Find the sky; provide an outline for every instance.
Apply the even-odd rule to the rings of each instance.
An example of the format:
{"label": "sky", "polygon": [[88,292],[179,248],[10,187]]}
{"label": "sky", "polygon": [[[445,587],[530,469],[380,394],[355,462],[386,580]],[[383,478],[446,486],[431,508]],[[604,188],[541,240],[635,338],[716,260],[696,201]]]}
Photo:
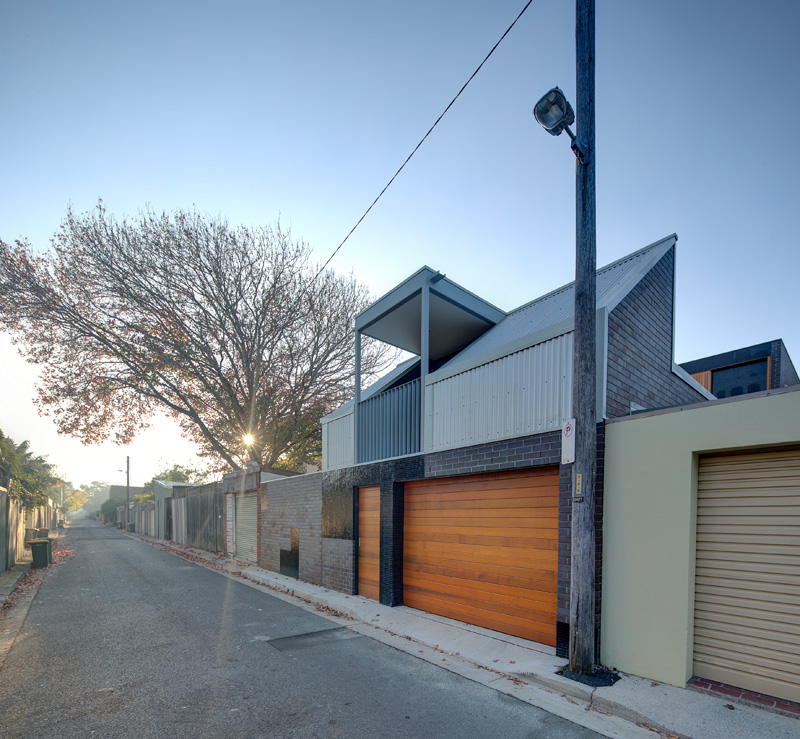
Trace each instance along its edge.
{"label": "sky", "polygon": [[[118,218],[148,206],[158,211],[191,208],[247,227],[281,222],[324,263],[524,6],[526,0],[407,0],[403,2],[289,0],[140,0],[136,4],[86,0],[0,0],[0,239],[25,238],[44,251],[70,204],[78,211],[90,210],[100,198]],[[800,193],[797,139],[800,5],[794,0],[730,2],[599,0],[596,15],[597,266],[603,266],[672,233],[678,233],[674,359],[681,362],[781,337],[800,364],[797,284],[800,253],[795,222]],[[334,270],[353,274],[378,297],[425,264],[507,311],[571,281],[574,276],[574,159],[565,136],[551,137],[535,123],[530,111],[540,96],[558,84],[575,103],[574,2],[536,0],[332,262]],[[125,456],[131,456],[131,484],[140,484],[171,463],[193,464],[194,450],[172,423],[160,418],[131,445],[83,447],[77,440],[58,437],[51,421],[38,415],[32,401],[36,373],[0,334],[0,429],[17,440],[27,439],[73,482],[124,482]]]}

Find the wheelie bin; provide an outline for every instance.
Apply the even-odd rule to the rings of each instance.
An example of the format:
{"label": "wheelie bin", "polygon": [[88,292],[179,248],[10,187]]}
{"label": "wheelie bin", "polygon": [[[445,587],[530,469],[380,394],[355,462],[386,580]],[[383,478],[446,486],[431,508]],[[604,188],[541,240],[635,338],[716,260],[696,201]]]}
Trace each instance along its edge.
{"label": "wheelie bin", "polygon": [[30,544],[33,560],[31,567],[34,568],[48,567],[48,555],[49,539],[33,539],[28,543]]}

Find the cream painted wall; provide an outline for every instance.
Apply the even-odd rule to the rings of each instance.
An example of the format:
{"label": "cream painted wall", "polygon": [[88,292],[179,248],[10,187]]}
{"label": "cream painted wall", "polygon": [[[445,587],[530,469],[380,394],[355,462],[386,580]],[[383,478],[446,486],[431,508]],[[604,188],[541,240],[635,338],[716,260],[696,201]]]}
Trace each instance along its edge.
{"label": "cream painted wall", "polygon": [[692,675],[692,663],[697,465],[698,455],[705,453],[800,443],[800,385],[789,389],[700,404],[608,422],[606,430],[601,637],[601,662],[608,667],[682,687]]}

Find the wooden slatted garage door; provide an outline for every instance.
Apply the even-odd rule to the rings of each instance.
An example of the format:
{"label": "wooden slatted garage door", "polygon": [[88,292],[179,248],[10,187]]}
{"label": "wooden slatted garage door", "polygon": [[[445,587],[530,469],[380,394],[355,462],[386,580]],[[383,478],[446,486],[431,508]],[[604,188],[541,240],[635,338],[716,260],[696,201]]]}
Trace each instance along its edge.
{"label": "wooden slatted garage door", "polygon": [[404,605],[554,646],[556,637],[557,564],[558,550],[558,469],[543,468],[535,471],[520,471],[405,483],[404,505]]}
{"label": "wooden slatted garage door", "polygon": [[379,600],[379,533],[380,511],[380,487],[359,488],[358,525],[358,594],[375,600]]}
{"label": "wooden slatted garage door", "polygon": [[696,580],[694,635],[694,675],[790,700],[800,701],[800,449],[704,458],[699,463]]}

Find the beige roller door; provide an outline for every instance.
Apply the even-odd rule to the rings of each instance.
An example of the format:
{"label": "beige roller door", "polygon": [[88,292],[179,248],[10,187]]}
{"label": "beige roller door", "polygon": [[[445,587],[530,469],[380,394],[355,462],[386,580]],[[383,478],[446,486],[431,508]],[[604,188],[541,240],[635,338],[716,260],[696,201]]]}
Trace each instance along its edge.
{"label": "beige roller door", "polygon": [[235,495],[235,554],[236,558],[256,563],[258,558],[257,536],[258,516],[258,492]]}
{"label": "beige roller door", "polygon": [[404,502],[404,605],[555,646],[558,551],[558,468],[418,481],[406,483]]}
{"label": "beige roller door", "polygon": [[702,458],[699,465],[694,641],[694,675],[789,700],[800,701],[800,450],[778,450],[769,452]]}

